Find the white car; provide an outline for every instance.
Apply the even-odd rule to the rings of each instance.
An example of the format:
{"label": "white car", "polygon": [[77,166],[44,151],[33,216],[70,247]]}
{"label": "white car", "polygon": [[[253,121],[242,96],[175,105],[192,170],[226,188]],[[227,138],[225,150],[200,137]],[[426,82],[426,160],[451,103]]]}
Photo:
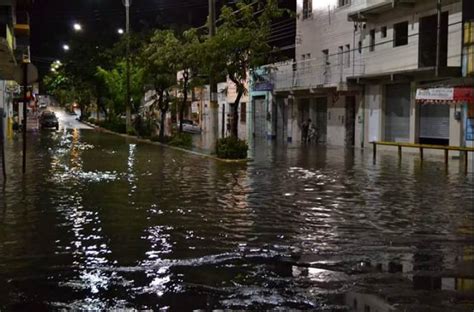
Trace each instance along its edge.
{"label": "white car", "polygon": [[38,107],[41,109],[46,109],[47,108],[47,104],[43,102],[39,103]]}
{"label": "white car", "polygon": [[[197,134],[201,133],[201,128],[192,121],[190,120],[182,120],[183,128],[183,132],[195,134]],[[179,123],[178,126],[179,128]]]}

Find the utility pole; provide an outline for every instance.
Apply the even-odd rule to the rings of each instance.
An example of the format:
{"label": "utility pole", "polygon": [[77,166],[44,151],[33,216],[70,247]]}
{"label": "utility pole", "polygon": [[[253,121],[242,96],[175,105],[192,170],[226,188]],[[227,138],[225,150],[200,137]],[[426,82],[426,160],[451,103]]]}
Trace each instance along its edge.
{"label": "utility pole", "polygon": [[[217,89],[217,85],[215,77],[215,70],[213,65],[211,64],[210,76],[209,80],[210,86],[210,104],[211,138],[210,143],[212,149],[217,142],[218,136],[218,118],[219,120],[218,112]],[[211,37],[215,36],[216,32],[216,9],[215,0],[209,0],[209,36]],[[224,124],[221,126],[224,127]]]}
{"label": "utility pole", "polygon": [[23,65],[23,99],[23,119],[22,123],[23,129],[22,128],[23,134],[23,150],[22,169],[22,173],[25,174],[26,172],[26,160],[27,138],[26,134],[27,130],[27,109],[28,101],[27,97],[28,75],[28,63],[24,62]]}
{"label": "utility pole", "polygon": [[126,109],[126,127],[127,133],[131,128],[131,120],[130,85],[130,15],[129,17],[130,10],[131,0],[122,0],[125,7],[126,13],[126,97],[125,101]]}
{"label": "utility pole", "polygon": [[440,57],[441,45],[440,47],[441,33],[441,11],[442,9],[441,0],[437,0],[437,36],[436,55],[436,60],[435,77],[439,77]]}

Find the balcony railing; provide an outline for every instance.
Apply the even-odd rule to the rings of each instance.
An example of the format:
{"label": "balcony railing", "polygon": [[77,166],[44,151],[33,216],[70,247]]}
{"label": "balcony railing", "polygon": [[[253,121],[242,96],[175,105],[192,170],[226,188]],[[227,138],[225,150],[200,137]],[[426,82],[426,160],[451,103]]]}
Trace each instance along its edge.
{"label": "balcony railing", "polygon": [[363,75],[366,67],[361,63],[354,63],[347,58],[337,55],[323,59],[311,59],[298,62],[291,62],[278,65],[274,73],[275,87],[276,91],[281,90],[319,88],[337,87],[346,82],[348,77]]}

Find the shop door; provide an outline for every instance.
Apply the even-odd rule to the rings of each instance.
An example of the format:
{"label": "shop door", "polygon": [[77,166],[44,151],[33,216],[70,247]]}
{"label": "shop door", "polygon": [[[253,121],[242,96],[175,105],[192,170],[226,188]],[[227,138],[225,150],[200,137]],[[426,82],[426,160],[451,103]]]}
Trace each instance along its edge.
{"label": "shop door", "polygon": [[253,135],[256,141],[261,140],[265,140],[266,138],[266,115],[265,98],[255,98],[253,102],[254,104],[253,115],[254,131]]}
{"label": "shop door", "polygon": [[355,146],[355,107],[356,105],[354,96],[346,96],[346,115],[345,124],[346,136],[345,140],[346,146],[351,147]]}
{"label": "shop door", "polygon": [[410,127],[409,123],[410,119],[410,85],[407,84],[386,85],[385,106],[385,135],[384,137],[385,141],[394,142],[409,142],[409,133]]}
{"label": "shop door", "polygon": [[319,97],[317,98],[316,99],[316,116],[315,125],[317,129],[318,133],[318,142],[321,143],[326,143],[327,139],[327,97]]}
{"label": "shop door", "polygon": [[445,104],[425,104],[420,106],[420,131],[419,142],[422,144],[449,145],[449,105]]}

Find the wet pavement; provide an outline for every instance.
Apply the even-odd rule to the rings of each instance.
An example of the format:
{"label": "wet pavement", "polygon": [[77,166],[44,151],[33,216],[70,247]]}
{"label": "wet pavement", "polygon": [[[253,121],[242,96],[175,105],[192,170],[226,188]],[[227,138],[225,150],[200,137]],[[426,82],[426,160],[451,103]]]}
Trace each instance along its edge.
{"label": "wet pavement", "polygon": [[454,161],[445,173],[443,162],[426,160],[421,168],[418,158],[407,156],[399,163],[396,154],[379,153],[377,164],[372,164],[371,153],[334,148],[316,147],[283,151],[278,146],[256,150],[255,160],[247,164],[228,164],[153,145],[139,144],[116,136],[78,129],[31,134],[29,138],[28,172],[25,178],[21,177],[20,141],[9,142],[7,149],[8,182],[0,193],[0,311],[21,310],[72,309],[95,310],[127,308],[181,311],[196,309],[352,311],[472,311],[474,307],[474,175],[463,175]]}

